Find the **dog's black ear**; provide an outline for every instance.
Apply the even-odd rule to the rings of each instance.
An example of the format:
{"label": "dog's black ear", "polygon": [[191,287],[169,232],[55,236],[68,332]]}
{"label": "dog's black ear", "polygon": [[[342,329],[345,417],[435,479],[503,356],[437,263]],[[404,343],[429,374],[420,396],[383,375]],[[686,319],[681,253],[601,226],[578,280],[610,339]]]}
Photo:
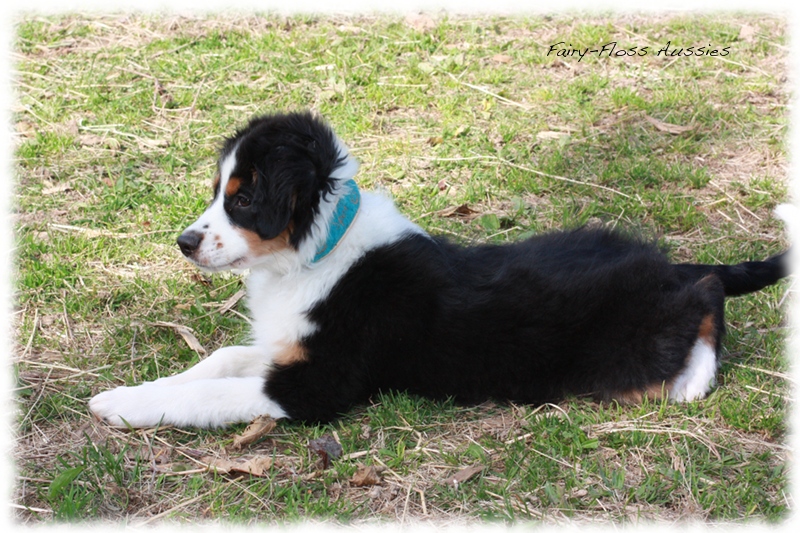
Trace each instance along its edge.
{"label": "dog's black ear", "polygon": [[288,228],[290,233],[289,243],[295,248],[310,234],[319,213],[320,201],[330,194],[335,182],[330,175],[344,162],[335,135],[323,122],[306,113],[262,117],[251,122],[250,132],[239,148],[242,161],[252,161],[253,183],[253,202],[256,230],[263,239],[275,238]]}
{"label": "dog's black ear", "polygon": [[272,157],[272,153],[267,155],[260,160],[255,162],[253,173],[254,186],[253,203],[257,210],[256,231],[262,239],[271,239],[276,237],[287,228],[293,211],[293,198],[295,182],[291,174],[279,157]]}
{"label": "dog's black ear", "polygon": [[295,248],[310,229],[319,201],[318,169],[313,159],[313,154],[303,146],[275,146],[254,165],[254,188],[253,203],[257,210],[256,230],[263,239],[271,239],[276,237],[290,226],[290,242]]}

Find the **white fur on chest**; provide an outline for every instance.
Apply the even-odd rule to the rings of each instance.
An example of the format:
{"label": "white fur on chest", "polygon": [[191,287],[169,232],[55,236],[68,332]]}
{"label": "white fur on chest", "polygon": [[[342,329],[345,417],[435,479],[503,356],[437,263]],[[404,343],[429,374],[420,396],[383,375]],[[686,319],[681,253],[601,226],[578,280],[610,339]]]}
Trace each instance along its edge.
{"label": "white fur on chest", "polygon": [[314,332],[315,328],[309,320],[306,314],[319,299],[319,291],[326,289],[316,278],[297,273],[280,276],[268,271],[258,270],[251,273],[247,280],[248,307],[252,319],[252,344],[266,348],[265,353],[275,353],[287,344],[293,343]]}
{"label": "white fur on chest", "polygon": [[314,332],[316,328],[306,314],[319,302],[328,297],[333,287],[360,257],[375,247],[389,244],[410,233],[423,233],[423,230],[399,213],[389,198],[377,194],[363,193],[359,212],[351,227],[333,252],[318,263],[309,264],[317,245],[310,247],[302,246],[295,258],[297,262],[283,262],[279,268],[258,268],[252,270],[247,280],[248,309],[253,320],[252,331],[252,344],[265,348],[265,353],[273,353],[289,344],[295,343]]}

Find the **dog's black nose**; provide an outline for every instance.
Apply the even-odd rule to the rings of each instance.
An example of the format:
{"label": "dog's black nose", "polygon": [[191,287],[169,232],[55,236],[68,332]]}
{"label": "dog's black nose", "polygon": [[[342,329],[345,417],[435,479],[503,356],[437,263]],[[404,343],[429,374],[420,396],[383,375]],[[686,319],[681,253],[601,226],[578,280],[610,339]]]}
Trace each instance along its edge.
{"label": "dog's black nose", "polygon": [[194,253],[199,246],[203,238],[202,234],[195,231],[187,231],[178,236],[177,243],[184,255],[188,257]]}

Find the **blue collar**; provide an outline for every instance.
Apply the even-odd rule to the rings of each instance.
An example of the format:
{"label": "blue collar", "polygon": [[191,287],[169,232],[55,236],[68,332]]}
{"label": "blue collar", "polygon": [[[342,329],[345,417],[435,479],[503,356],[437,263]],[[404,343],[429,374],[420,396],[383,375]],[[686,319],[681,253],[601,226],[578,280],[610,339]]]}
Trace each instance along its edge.
{"label": "blue collar", "polygon": [[343,182],[341,186],[342,187],[336,207],[331,217],[326,240],[317,250],[316,254],[312,260],[312,264],[318,262],[324,258],[334,250],[351,226],[358,212],[360,205],[360,192],[353,178]]}

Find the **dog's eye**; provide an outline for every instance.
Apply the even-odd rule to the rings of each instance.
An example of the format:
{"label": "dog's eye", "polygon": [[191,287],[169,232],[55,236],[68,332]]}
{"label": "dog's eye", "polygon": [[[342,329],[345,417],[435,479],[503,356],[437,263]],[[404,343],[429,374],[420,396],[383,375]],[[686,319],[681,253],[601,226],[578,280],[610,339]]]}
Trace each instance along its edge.
{"label": "dog's eye", "polygon": [[239,194],[241,195],[238,195],[234,198],[234,202],[237,207],[249,207],[251,204],[251,199],[246,196]]}

